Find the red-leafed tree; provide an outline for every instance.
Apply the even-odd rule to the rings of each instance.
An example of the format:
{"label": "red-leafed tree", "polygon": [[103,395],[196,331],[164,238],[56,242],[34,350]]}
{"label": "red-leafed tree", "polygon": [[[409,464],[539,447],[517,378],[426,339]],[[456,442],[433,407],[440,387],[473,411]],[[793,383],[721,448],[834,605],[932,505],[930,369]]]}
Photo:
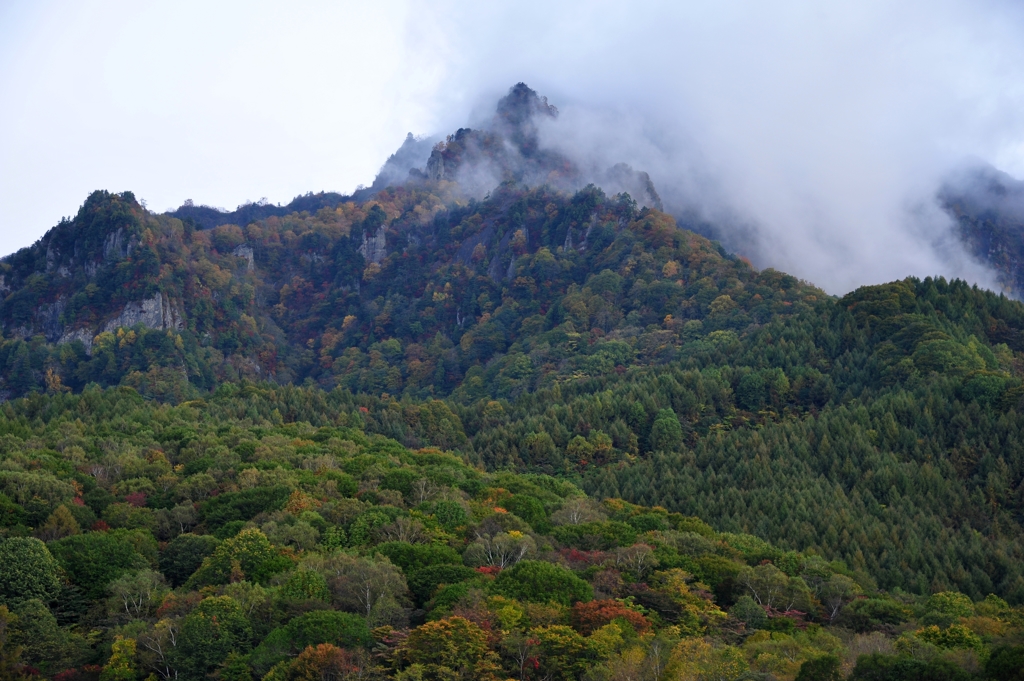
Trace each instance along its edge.
{"label": "red-leafed tree", "polygon": [[624,619],[639,633],[643,633],[651,629],[651,623],[643,614],[631,609],[617,600],[608,599],[577,603],[573,606],[571,616],[573,627],[585,635],[589,635],[594,631],[616,619]]}

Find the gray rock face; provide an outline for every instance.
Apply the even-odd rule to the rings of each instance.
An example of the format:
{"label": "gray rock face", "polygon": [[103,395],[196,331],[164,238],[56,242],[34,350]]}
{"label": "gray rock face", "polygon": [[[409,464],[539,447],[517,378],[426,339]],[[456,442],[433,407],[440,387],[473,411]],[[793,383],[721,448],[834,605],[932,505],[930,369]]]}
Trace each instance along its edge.
{"label": "gray rock face", "polygon": [[64,330],[62,321],[62,317],[66,307],[67,300],[65,296],[59,296],[55,302],[41,306],[35,311],[36,325],[38,329],[40,326],[48,342],[54,342],[60,338]]}
{"label": "gray rock face", "polygon": [[254,251],[252,247],[246,244],[244,244],[235,248],[232,252],[234,256],[246,259],[247,263],[247,271],[254,271]]}
{"label": "gray rock face", "polygon": [[396,186],[404,184],[409,179],[410,171],[416,171],[424,166],[431,154],[433,148],[438,140],[434,138],[423,138],[417,139],[410,132],[401,147],[389,158],[379,172],[372,185],[369,189],[371,193],[375,193],[389,186]]}
{"label": "gray rock face", "polygon": [[114,260],[130,256],[136,246],[136,242],[133,235],[130,239],[125,229],[122,227],[107,235],[104,245],[103,254],[105,261]]}
{"label": "gray rock face", "polygon": [[149,328],[165,330],[171,329],[176,330],[182,329],[184,325],[183,316],[175,302],[158,292],[151,298],[140,301],[129,302],[118,316],[108,321],[103,327],[103,331],[115,331],[122,326],[126,328],[140,324]]}
{"label": "gray rock face", "polygon": [[94,336],[92,332],[87,328],[78,328],[80,329],[69,330],[64,332],[57,342],[61,344],[71,343],[77,340],[81,342],[85,347],[87,354],[91,354]]}
{"label": "gray rock face", "polygon": [[[112,332],[122,327],[130,327],[140,324],[149,328],[163,330],[181,330],[184,326],[184,316],[177,302],[157,292],[153,297],[140,301],[129,302],[117,316],[109,320],[101,327],[100,332],[107,331]],[[20,327],[9,330],[12,338],[29,338],[35,333],[43,332],[48,342],[60,344],[69,343],[79,340],[91,354],[95,333],[91,328],[85,327],[66,329],[62,320],[67,304],[66,296],[60,296],[56,301],[39,307],[34,316],[32,327]]]}
{"label": "gray rock face", "polygon": [[379,264],[386,256],[386,239],[385,228],[382,224],[372,236],[363,235],[361,246],[356,250],[369,262]]}
{"label": "gray rock face", "polygon": [[435,150],[429,158],[426,167],[426,174],[429,179],[433,181],[438,181],[448,179],[453,179],[453,172],[454,168],[450,168],[446,170],[445,160],[443,156],[440,152]]}
{"label": "gray rock face", "polygon": [[475,235],[466,238],[460,246],[456,254],[456,260],[467,266],[471,266],[472,262],[473,254],[477,246],[483,244],[485,248],[491,241],[494,235],[495,230],[493,224],[486,224],[480,232]]}
{"label": "gray rock face", "polygon": [[624,192],[629,193],[640,206],[648,206],[663,211],[662,201],[648,173],[643,171],[637,171],[627,164],[619,163],[607,170],[600,180],[599,184],[609,195]]}

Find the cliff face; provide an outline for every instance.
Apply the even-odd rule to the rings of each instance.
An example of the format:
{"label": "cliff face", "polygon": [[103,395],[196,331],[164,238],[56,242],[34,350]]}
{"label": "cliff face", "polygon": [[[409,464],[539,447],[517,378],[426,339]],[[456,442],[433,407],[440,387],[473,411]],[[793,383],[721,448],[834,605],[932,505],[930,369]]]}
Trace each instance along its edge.
{"label": "cliff face", "polygon": [[572,158],[561,152],[543,146],[540,133],[541,126],[553,124],[558,118],[558,109],[523,83],[518,83],[497,104],[496,111],[490,123],[482,129],[460,129],[435,146],[422,172],[413,171],[403,184],[414,183],[421,178],[435,182],[443,181],[456,182],[464,194],[481,199],[499,183],[512,182],[532,187],[547,185],[563,191],[576,191],[589,184],[597,184],[609,194],[628,193],[641,205],[662,210],[662,202],[648,174],[621,163],[607,169],[582,169]]}
{"label": "cliff face", "polygon": [[1008,295],[1019,298],[1024,294],[1024,183],[990,167],[978,167],[962,172],[948,181],[939,194],[940,201],[948,213],[955,219],[958,233],[970,253],[993,269],[1001,286]]}
{"label": "cliff face", "polygon": [[361,244],[357,250],[364,258],[367,261],[374,264],[378,264],[383,260],[387,253],[386,248],[386,229],[384,225],[380,225],[372,234],[363,233]]}
{"label": "cliff face", "polygon": [[[130,192],[119,194],[97,192],[89,197],[74,219],[64,221],[33,245],[0,261],[2,283],[10,294],[0,308],[0,322],[11,337],[28,338],[39,334],[49,342],[58,344],[80,341],[90,350],[96,333],[137,326],[163,330],[184,328],[184,317],[181,302],[157,289],[153,276],[159,268],[159,257],[145,244],[144,211]],[[107,288],[114,280],[124,285],[109,288],[108,295],[100,296],[95,305],[81,305],[88,292]]]}
{"label": "cliff face", "polygon": [[114,332],[121,328],[130,328],[137,325],[152,329],[181,331],[184,327],[184,316],[175,301],[159,292],[150,298],[127,303],[119,314],[106,322],[102,327],[105,332]]}
{"label": "cliff face", "polygon": [[87,200],[73,220],[65,220],[48,232],[35,244],[3,259],[4,283],[9,289],[24,284],[28,277],[38,273],[52,274],[61,279],[74,279],[83,275],[91,279],[105,266],[130,256],[139,245],[140,233],[140,218],[144,211],[129,191],[119,195],[106,192],[95,192]]}
{"label": "cliff face", "polygon": [[481,197],[502,182],[511,181],[532,186],[548,184],[567,190],[580,186],[580,172],[569,158],[557,152],[540,148],[539,124],[557,118],[558,110],[523,83],[518,83],[497,104],[495,115],[489,125],[479,130],[462,128],[434,147],[423,173],[428,180],[457,182],[466,194]]}

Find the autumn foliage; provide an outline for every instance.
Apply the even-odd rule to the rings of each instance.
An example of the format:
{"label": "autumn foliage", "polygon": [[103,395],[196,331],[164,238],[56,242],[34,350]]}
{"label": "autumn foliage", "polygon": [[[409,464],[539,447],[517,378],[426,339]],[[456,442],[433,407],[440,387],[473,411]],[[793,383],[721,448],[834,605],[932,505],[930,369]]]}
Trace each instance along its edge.
{"label": "autumn foliage", "polygon": [[576,603],[573,607],[571,613],[572,626],[583,635],[589,635],[598,629],[616,620],[620,619],[629,623],[637,633],[645,633],[651,629],[651,623],[644,615],[616,600],[607,599]]}

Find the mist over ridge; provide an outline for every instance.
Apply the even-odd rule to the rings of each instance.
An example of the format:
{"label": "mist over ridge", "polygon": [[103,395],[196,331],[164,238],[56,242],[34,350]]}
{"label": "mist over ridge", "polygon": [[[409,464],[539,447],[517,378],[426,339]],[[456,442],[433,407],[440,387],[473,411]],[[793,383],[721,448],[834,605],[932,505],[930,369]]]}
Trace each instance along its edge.
{"label": "mist over ridge", "polygon": [[[918,177],[903,177],[889,170],[880,177],[857,177],[845,187],[838,176],[818,178],[826,184],[794,195],[793,176],[770,178],[775,190],[768,201],[744,196],[744,179],[733,176],[680,127],[616,106],[574,101],[557,105],[522,81],[489,104],[475,104],[465,127],[418,136],[411,133],[381,167],[370,186],[359,185],[350,198],[363,202],[387,187],[442,180],[454,183],[463,198],[482,199],[509,180],[530,187],[546,185],[570,193],[594,183],[608,194],[629,193],[641,205],[672,213],[680,226],[716,240],[757,267],[788,271],[837,295],[865,284],[894,280],[908,275],[956,277],[1017,298],[1024,287],[1024,224],[1020,200],[1004,197],[1018,181],[976,157],[949,158],[933,167],[917,167]],[[340,193],[300,194],[286,206],[247,202],[232,212],[186,203],[171,213],[207,227],[332,206],[348,198]],[[1005,225],[998,230],[978,226],[992,213]],[[834,190],[831,195],[814,195],[820,189]]]}
{"label": "mist over ridge", "polygon": [[447,55],[434,102],[440,132],[487,119],[504,83],[525,81],[557,106],[561,115],[539,127],[542,143],[573,158],[581,166],[608,167],[619,161],[649,173],[668,211],[688,225],[713,225],[721,243],[756,263],[791,272],[836,294],[909,275],[959,277],[999,290],[998,278],[972,254],[964,254],[954,222],[935,200],[940,188],[955,171],[981,161],[1018,176],[1024,171],[1024,126],[1015,114],[1022,102],[1020,37],[1024,31],[1020,7],[1005,2],[861,3],[855,8],[821,7],[798,1],[751,6],[730,1],[711,8],[684,3],[626,8],[599,2],[591,12],[527,2],[510,9],[486,8],[475,14],[417,15],[411,32]]}
{"label": "mist over ridge", "polygon": [[[275,205],[312,190],[351,195],[359,183],[367,184],[409,131],[433,143],[464,127],[480,129],[510,85],[524,81],[560,109],[558,120],[537,129],[544,147],[570,154],[582,169],[604,171],[620,162],[649,173],[666,209],[688,226],[715,230],[722,243],[756,263],[795,273],[835,293],[910,275],[962,276],[991,287],[1003,281],[961,254],[956,226],[936,204],[936,192],[956,169],[979,162],[1024,178],[1024,73],[1024,17],[1020,4],[1003,0],[887,3],[871,0],[852,6],[823,6],[803,0],[750,3],[559,3],[521,2],[511,6],[470,7],[456,0],[416,4],[399,1],[369,8],[303,6],[286,11],[223,4],[216,12],[171,6],[101,13],[27,10],[11,14],[0,88],[19,104],[4,111],[2,222],[5,253],[33,242],[95,188],[130,189],[160,210],[192,197],[199,204],[234,206],[265,196]],[[373,32],[347,31],[355,25],[374,26]],[[265,93],[253,107],[252,92]]]}
{"label": "mist over ridge", "polygon": [[[864,262],[880,267],[904,267],[904,274],[959,278],[1016,296],[1020,288],[1016,281],[1021,258],[994,255],[1008,246],[972,234],[964,222],[965,212],[994,211],[1012,221],[1021,213],[1018,199],[993,200],[996,175],[1012,185],[1016,181],[986,164],[965,162],[941,176],[927,177],[882,224],[890,229],[884,235],[871,225],[871,211],[880,210],[868,196],[845,220],[832,223],[825,208],[805,215],[812,223],[793,221],[791,229],[776,233],[772,223],[731,204],[725,185],[700,169],[700,154],[694,150],[692,164],[681,173],[670,165],[671,146],[660,145],[649,130],[610,111],[570,105],[567,116],[524,83],[517,84],[499,102],[491,119],[479,115],[475,128],[459,128],[453,135],[416,138],[412,133],[383,166],[371,186],[353,195],[364,200],[390,185],[446,180],[455,182],[463,196],[481,199],[506,180],[530,186],[549,185],[566,192],[594,183],[610,195],[627,192],[642,205],[672,212],[681,226],[718,240],[729,250],[750,259],[757,267],[772,267],[798,273],[845,261],[832,272],[818,275],[830,283],[837,276],[865,276],[875,271]],[[1023,231],[1018,227],[1000,235],[1014,251]],[[791,250],[797,244],[809,255],[793,260]],[[883,256],[878,251],[885,246],[892,249]],[[638,164],[637,170],[622,159]],[[853,224],[859,216],[867,222]]]}

